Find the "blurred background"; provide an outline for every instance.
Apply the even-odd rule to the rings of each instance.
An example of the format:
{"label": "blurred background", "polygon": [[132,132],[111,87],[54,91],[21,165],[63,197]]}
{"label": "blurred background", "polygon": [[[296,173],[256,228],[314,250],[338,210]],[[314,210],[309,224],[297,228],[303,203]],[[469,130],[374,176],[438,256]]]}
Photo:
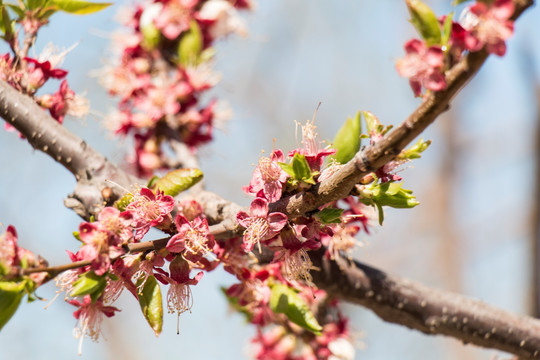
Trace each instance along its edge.
{"label": "blurred background", "polygon": [[[387,211],[384,227],[373,226],[372,236],[358,238],[364,245],[355,252],[357,258],[378,268],[438,288],[459,292],[516,313],[534,314],[534,282],[538,216],[537,134],[540,61],[540,11],[533,7],[518,20],[505,58],[490,57],[480,72],[454,100],[450,110],[421,136],[434,142],[425,155],[399,174],[405,178],[405,187],[413,189],[421,205],[412,210]],[[389,0],[370,2],[347,0],[336,2],[317,0],[275,1],[259,0],[255,11],[244,16],[251,34],[246,38],[232,37],[218,44],[216,67],[223,79],[209,96],[228,101],[235,114],[222,131],[216,131],[215,141],[201,150],[201,165],[208,189],[245,206],[251,201],[241,190],[249,181],[262,150],[271,152],[274,137],[278,147],[286,151],[298,145],[294,121],[310,120],[319,100],[322,104],[315,119],[321,139],[331,140],[346,118],[363,109],[375,113],[383,124],[399,124],[418,106],[406,79],[400,78],[394,68],[395,60],[404,55],[403,42],[415,36],[404,2]],[[156,339],[130,294],[122,294],[118,304],[122,311],[114,318],[103,322],[103,337],[98,344],[85,338],[82,359],[146,359],[150,358],[231,359],[249,358],[249,340],[254,331],[239,315],[231,313],[218,287],[232,283],[234,279],[221,270],[206,275],[193,290],[194,308],[180,317],[180,335],[176,335],[176,316],[165,315],[163,334]],[[0,220],[4,228],[11,223],[18,229],[20,245],[44,256],[52,265],[68,262],[64,249],[75,251],[78,245],[71,236],[81,220],[62,203],[76,183],[70,173],[41,152],[37,152],[14,134],[1,130],[0,135]],[[115,162],[120,164],[131,144],[113,139],[100,122],[114,104],[91,74],[101,67],[107,57],[111,31],[117,28],[114,16],[131,1],[120,1],[98,14],[82,17],[57,14],[42,32],[35,48],[38,54],[49,41],[64,49],[78,42],[61,67],[70,71],[67,79],[75,92],[85,92],[91,102],[92,114],[83,121],[67,119],[64,125]],[[484,350],[444,337],[432,337],[381,321],[367,309],[346,305],[355,337],[358,359],[490,359],[497,352]],[[45,302],[24,303],[0,335],[0,359],[77,359],[77,341],[72,336],[74,308],[60,299],[44,311]],[[429,1],[438,15],[451,11],[450,1]],[[56,290],[52,283],[37,291],[40,296],[51,300]]]}

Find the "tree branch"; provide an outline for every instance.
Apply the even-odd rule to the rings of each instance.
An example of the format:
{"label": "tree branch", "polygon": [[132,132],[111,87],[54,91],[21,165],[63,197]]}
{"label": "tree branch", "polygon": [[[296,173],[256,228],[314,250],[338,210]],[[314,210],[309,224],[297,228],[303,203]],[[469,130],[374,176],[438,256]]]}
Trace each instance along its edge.
{"label": "tree branch", "polygon": [[[269,206],[270,212],[280,212],[290,215],[302,215],[332,201],[346,197],[360,180],[368,174],[377,170],[393,159],[410,143],[430,125],[440,114],[448,109],[451,100],[457,93],[478,71],[489,55],[484,49],[478,52],[470,53],[463,58],[445,74],[447,85],[446,90],[435,92],[429,92],[424,98],[422,103],[406,120],[376,143],[366,147],[357,153],[355,157],[329,178],[319,184],[309,191],[299,193],[279,200]],[[516,19],[529,7],[533,4],[534,0],[515,0],[515,12],[512,18]]]}
{"label": "tree branch", "polygon": [[99,210],[104,201],[101,192],[104,188],[110,186],[105,180],[111,180],[127,187],[141,181],[125,172],[110,162],[102,155],[47,114],[33,99],[18,92],[5,82],[0,80],[0,116],[17,129],[27,140],[33,148],[44,152],[50,156],[73,174],[77,180],[77,184],[73,194],[65,202],[66,206],[73,209],[77,214],[86,219]]}
{"label": "tree branch", "polygon": [[[540,346],[540,322],[530,318],[517,316],[475,300],[460,295],[433,289],[385,273],[358,262],[338,263],[324,259],[323,252],[312,254],[312,261],[323,270],[313,273],[315,283],[332,294],[354,303],[370,308],[382,319],[430,334],[440,334],[450,336],[478,345],[507,351],[526,358],[538,358]],[[46,153],[75,175],[77,183],[74,193],[65,203],[85,219],[96,213],[105,200],[102,195],[103,188],[111,186],[104,180],[112,180],[125,187],[142,181],[124,172],[49,116],[30,98],[19,93],[4,82],[0,80],[0,115],[23,134],[34,148]],[[312,190],[279,201],[270,205],[270,211],[280,211],[292,216],[303,214],[329,202],[346,197],[362,177],[376,170],[391,160],[420,133],[435,120],[438,115],[447,109],[452,98],[478,70],[489,56],[484,50],[466,56],[446,74],[448,88],[444,91],[428,94],[420,106],[400,125],[374,145],[366,147],[329,179],[321,183]],[[216,237],[226,238],[239,235],[241,230],[236,225],[236,214],[241,207],[204,190],[195,196],[203,204]],[[528,7],[532,5],[533,0],[516,0],[516,18]]]}
{"label": "tree branch", "polygon": [[540,320],[529,317],[516,315],[474,299],[459,294],[431,288],[381,271],[364,264],[342,258],[333,261],[324,257],[324,250],[320,250],[311,256],[313,263],[322,271],[312,271],[314,281],[318,286],[334,296],[370,309],[383,320],[402,325],[429,335],[442,335],[454,337],[466,344],[470,343],[479,346],[497,349],[517,355],[521,358],[540,359]]}

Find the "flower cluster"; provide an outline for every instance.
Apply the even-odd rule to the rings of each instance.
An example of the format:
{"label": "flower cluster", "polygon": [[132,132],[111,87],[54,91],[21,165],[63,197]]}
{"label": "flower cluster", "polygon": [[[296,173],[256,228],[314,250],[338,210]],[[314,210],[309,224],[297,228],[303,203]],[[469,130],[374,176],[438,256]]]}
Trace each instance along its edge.
{"label": "flower cluster", "polygon": [[[242,211],[237,214],[237,223],[245,229],[242,238],[219,243],[218,255],[226,270],[237,277],[239,283],[227,288],[226,294],[235,308],[247,315],[249,321],[257,327],[257,335],[253,341],[257,344],[256,359],[331,359],[344,347],[348,349],[345,358],[352,358],[354,352],[348,332],[347,323],[333,301],[327,316],[310,315],[300,321],[291,316],[286,307],[276,308],[275,298],[286,298],[290,308],[301,307],[305,314],[318,314],[318,306],[329,298],[323,291],[315,289],[310,272],[314,268],[308,253],[324,246],[326,256],[333,259],[350,253],[357,243],[355,236],[363,229],[367,234],[370,208],[351,195],[340,201],[323,205],[316,212],[306,215],[289,217],[283,213],[269,211],[269,204],[302,191],[306,191],[333,174],[341,165],[334,161],[324,161],[336,154],[336,149],[321,146],[317,138],[316,129],[311,121],[302,127],[302,146],[289,152],[287,162],[283,151],[275,148],[268,157],[261,157],[253,173],[250,183],[243,190],[248,194],[255,197],[248,212]],[[274,253],[273,260],[268,264],[253,264],[246,261],[238,261],[239,253],[255,251],[263,255],[263,246]],[[373,138],[381,135],[374,130]]]}
{"label": "flower cluster", "polygon": [[[158,189],[141,188],[138,194],[126,194],[127,202],[117,202],[115,207],[105,207],[98,214],[94,222],[82,222],[76,235],[83,244],[77,253],[68,253],[73,262],[84,261],[89,264],[63,273],[57,277],[59,292],[66,292],[66,301],[78,308],[73,314],[78,320],[78,326],[74,336],[81,339],[86,336],[94,340],[98,340],[102,316],[112,317],[118,309],[110,305],[118,298],[124,288],[131,292],[140,302],[157,298],[159,290],[158,282],[169,286],[167,297],[167,307],[169,312],[178,314],[190,310],[192,303],[190,286],[196,285],[204,273],[200,271],[194,278],[189,277],[191,270],[195,268],[207,271],[215,269],[218,264],[217,258],[212,253],[215,241],[209,231],[207,220],[193,210],[201,206],[192,202],[179,204],[178,208],[186,210],[178,213],[173,220],[172,211],[177,204],[175,200]],[[158,250],[144,253],[128,253],[131,244],[139,243],[152,227],[175,235],[170,237],[166,245]],[[156,319],[147,314],[147,319],[157,335],[161,330],[161,319]],[[156,299],[152,311],[159,311],[161,307],[161,294],[158,303]]]}
{"label": "flower cluster", "polygon": [[232,33],[245,33],[245,27],[238,14],[238,10],[251,8],[250,1],[216,0],[154,0],[142,3],[132,9],[125,9],[122,14],[123,21],[130,33],[118,35],[115,39],[114,49],[121,49],[118,64],[106,68],[101,79],[103,85],[110,94],[119,98],[118,109],[107,117],[107,125],[116,134],[124,135],[131,134],[135,140],[135,154],[131,161],[140,176],[149,176],[156,170],[170,167],[162,147],[169,141],[183,143],[192,150],[211,140],[215,120],[221,116],[216,109],[216,100],[201,106],[201,96],[218,82],[218,76],[212,72],[213,42]]}
{"label": "flower cluster", "polygon": [[[0,277],[7,275],[18,275],[21,269],[34,268],[47,265],[46,261],[40,257],[35,255],[30,251],[19,246],[18,245],[18,237],[17,232],[14,226],[10,225],[6,228],[6,232],[0,235]],[[43,272],[29,274],[28,278],[38,287],[46,278],[47,274]]]}
{"label": "flower cluster", "polygon": [[485,48],[487,52],[502,56],[506,53],[505,41],[510,38],[513,33],[513,22],[510,17],[514,14],[514,3],[510,0],[497,0],[489,2],[479,0],[465,9],[460,22],[453,21],[452,14],[438,19],[428,6],[418,0],[408,0],[407,3],[412,17],[412,21],[423,39],[411,39],[404,44],[406,56],[398,60],[396,66],[399,75],[408,78],[415,96],[422,96],[422,88],[431,91],[443,91],[447,86],[444,73],[466,52],[475,52]]}
{"label": "flower cluster", "polygon": [[[0,56],[0,78],[8,83],[20,92],[30,96],[43,108],[47,110],[54,119],[61,123],[66,115],[82,117],[88,113],[89,108],[87,100],[70,89],[66,77],[69,72],[60,67],[68,51],[60,51],[50,44],[45,47],[40,55],[32,57],[29,53],[36,40],[40,29],[48,23],[50,16],[60,10],[73,13],[73,9],[67,10],[62,7],[43,9],[31,3],[20,2],[3,8],[2,21],[4,25],[0,30],[2,38],[8,44],[11,51]],[[50,79],[62,80],[58,90],[51,94],[36,94]],[[6,127],[9,131],[15,129],[6,123]],[[88,12],[97,12],[97,8]]]}

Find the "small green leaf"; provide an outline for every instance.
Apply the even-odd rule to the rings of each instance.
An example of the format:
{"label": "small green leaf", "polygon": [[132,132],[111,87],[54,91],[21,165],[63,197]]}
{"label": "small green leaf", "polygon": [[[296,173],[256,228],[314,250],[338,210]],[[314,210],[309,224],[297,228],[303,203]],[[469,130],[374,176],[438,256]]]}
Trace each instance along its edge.
{"label": "small green leaf", "polygon": [[[153,276],[148,276],[145,283],[142,291],[138,295],[140,306],[144,316],[157,337],[162,332],[163,319],[163,312],[162,297],[160,287],[155,277]],[[140,286],[143,280],[141,277],[137,282],[137,286]]]}
{"label": "small green leaf", "polygon": [[447,46],[449,40],[452,32],[452,22],[454,13],[452,11],[451,13],[447,15],[444,21],[443,26],[443,30],[441,42],[441,45],[446,46]]}
{"label": "small green leaf", "polygon": [[25,13],[23,9],[20,6],[12,4],[6,4],[4,5],[8,6],[16,15],[17,13],[18,19],[22,19],[25,15]]}
{"label": "small green leaf", "polygon": [[287,286],[282,284],[274,284],[271,288],[271,293],[269,305],[271,309],[274,313],[284,313],[290,321],[311,332],[317,335],[321,335],[322,328],[307,305],[295,291]]}
{"label": "small green leaf", "polygon": [[465,2],[469,1],[471,0],[454,0],[452,4],[454,6],[458,5]]}
{"label": "small green leaf", "polygon": [[31,10],[33,10],[39,7],[45,6],[49,1],[47,0],[27,0],[25,3],[25,5],[26,9]]}
{"label": "small green leaf", "polygon": [[180,63],[185,66],[194,65],[198,65],[203,45],[202,33],[196,21],[192,20],[190,24],[190,29],[186,32],[183,33],[180,41],[178,47],[178,55]]}
{"label": "small green leaf", "polygon": [[210,61],[215,55],[216,54],[216,50],[212,47],[208,47],[201,52],[199,58],[199,63],[202,63]]}
{"label": "small green leaf", "polygon": [[26,283],[25,281],[17,283],[15,282],[6,282],[2,281],[0,284],[0,331],[4,326],[11,318],[14,314],[18,308],[25,293]]}
{"label": "small green leaf", "polygon": [[316,217],[324,224],[340,223],[342,222],[341,217],[342,213],[345,210],[337,208],[327,207],[325,208],[314,215]]}
{"label": "small green leaf", "polygon": [[15,30],[14,27],[14,21],[10,19],[10,17],[6,7],[2,6],[1,16],[2,16],[1,22],[0,26],[3,33],[4,33],[3,38],[8,42],[9,42],[13,39]]}
{"label": "small green leaf", "polygon": [[133,200],[133,194],[129,193],[127,193],[114,203],[114,205],[117,209],[121,211],[125,211],[127,207]]}
{"label": "small green leaf", "polygon": [[361,132],[361,123],[360,119],[361,114],[359,111],[354,118],[348,118],[336,135],[333,142],[333,147],[338,151],[330,157],[334,159],[341,164],[344,164],[351,160],[360,148],[361,138],[360,140]]}
{"label": "small green leaf", "polygon": [[90,14],[104,9],[113,3],[99,3],[91,2],[80,0],[50,0],[50,4],[54,6],[60,10],[71,14],[82,15]]}
{"label": "small green leaf", "polygon": [[291,165],[282,162],[278,162],[278,164],[289,176],[294,177],[295,175],[294,171]]}
{"label": "small green leaf", "polygon": [[428,5],[419,0],[406,0],[407,6],[411,15],[411,22],[415,27],[419,33],[426,42],[427,46],[435,45],[441,43],[441,32],[439,23],[437,17]]}
{"label": "small green leaf", "polygon": [[302,181],[309,184],[315,185],[316,183],[314,179],[313,180],[313,175],[305,157],[305,156],[298,153],[295,153],[291,162],[291,166],[293,171],[293,178],[297,180]]}
{"label": "small green leaf", "polygon": [[72,234],[75,238],[76,239],[81,242],[82,242],[82,239],[80,237],[80,232],[78,231],[73,231]]}
{"label": "small green leaf", "polygon": [[397,157],[398,160],[409,160],[416,159],[421,157],[421,153],[427,149],[430,146],[431,142],[430,140],[424,142],[423,138],[419,139],[417,143],[416,143],[408,149],[402,151]]}
{"label": "small green leaf", "polygon": [[148,181],[147,186],[148,188],[152,188],[157,180],[159,180],[159,176],[154,176]]}
{"label": "small green leaf", "polygon": [[376,116],[372,113],[368,111],[362,111],[366,125],[366,130],[370,138],[371,137],[377,137],[384,136],[392,127],[392,125],[386,126],[382,125]]}
{"label": "small green leaf", "polygon": [[201,181],[203,177],[203,173],[198,169],[192,168],[194,169],[189,168],[187,169],[179,169],[171,171],[161,178],[153,182],[153,189],[158,189],[164,192],[165,195],[175,196],[191,187]]}
{"label": "small green leaf", "polygon": [[162,38],[160,30],[155,26],[153,22],[146,24],[141,24],[140,28],[143,37],[141,46],[146,50],[152,50],[156,48],[159,44]]}
{"label": "small green leaf", "polygon": [[375,182],[368,186],[357,187],[360,194],[360,201],[367,205],[387,206],[395,208],[411,208],[416,206],[420,203],[416,199],[411,190],[402,188],[402,183],[393,182],[389,181],[381,184]]}
{"label": "small green leaf", "polygon": [[85,295],[89,294],[94,303],[102,294],[107,284],[107,276],[106,274],[99,276],[97,275],[91,270],[79,276],[79,278],[73,285],[72,291],[68,294],[72,297]]}

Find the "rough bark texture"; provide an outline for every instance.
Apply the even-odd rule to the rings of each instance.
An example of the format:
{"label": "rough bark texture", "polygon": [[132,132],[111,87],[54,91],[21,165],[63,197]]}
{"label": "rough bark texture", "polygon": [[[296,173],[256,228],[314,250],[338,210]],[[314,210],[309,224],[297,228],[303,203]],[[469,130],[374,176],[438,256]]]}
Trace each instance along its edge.
{"label": "rough bark texture", "polygon": [[384,272],[359,262],[342,259],[334,261],[325,258],[321,250],[311,256],[314,266],[319,267],[322,271],[312,271],[314,282],[321,288],[339,298],[368,308],[377,314],[383,320],[402,325],[430,335],[445,335],[460,339],[462,342],[509,352],[524,358],[540,359],[540,320],[529,317],[516,315],[474,299],[455,293],[434,289]]}

